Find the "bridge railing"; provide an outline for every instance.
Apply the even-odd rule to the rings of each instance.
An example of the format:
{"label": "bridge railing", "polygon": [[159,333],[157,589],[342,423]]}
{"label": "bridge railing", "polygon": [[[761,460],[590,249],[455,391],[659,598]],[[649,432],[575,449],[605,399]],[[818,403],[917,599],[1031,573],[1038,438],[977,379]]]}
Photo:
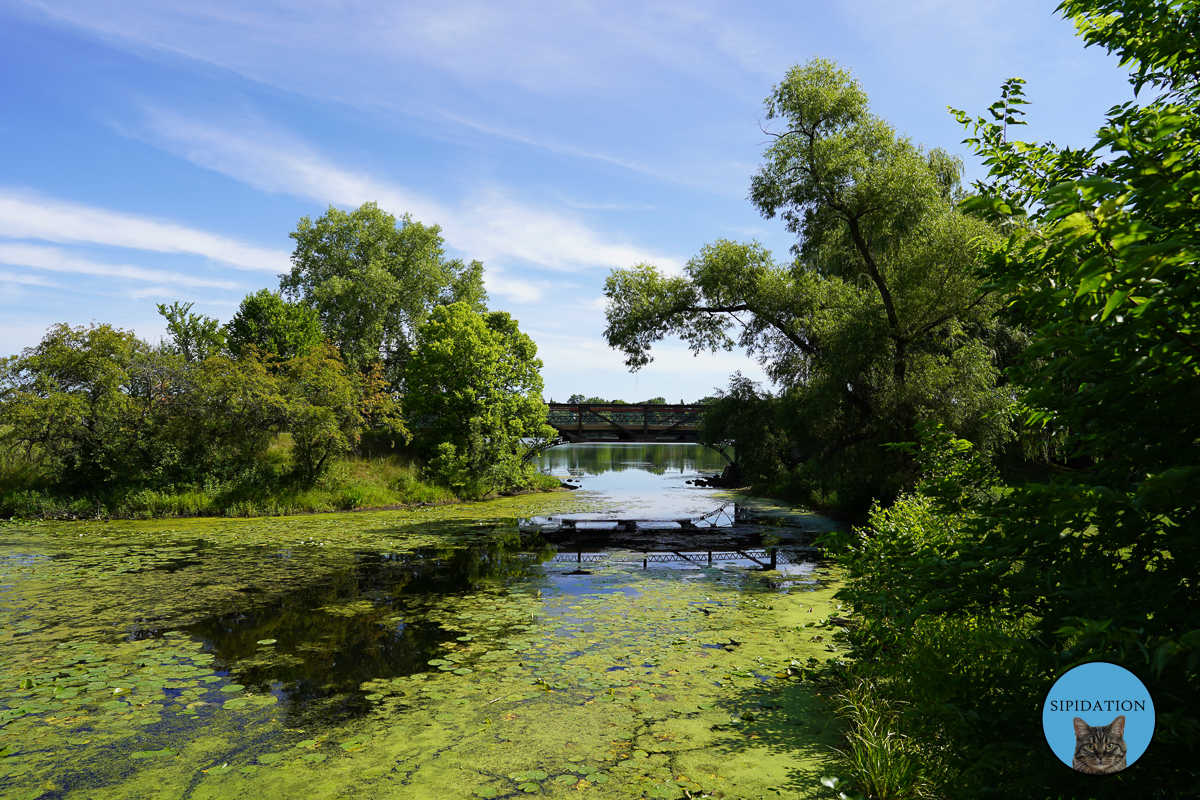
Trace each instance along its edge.
{"label": "bridge railing", "polygon": [[641,428],[645,426],[661,427],[685,424],[690,425],[699,424],[701,412],[705,409],[703,405],[649,405],[549,404],[547,419],[549,424],[561,427],[579,425],[581,416],[583,425],[605,425],[614,423],[629,428]]}

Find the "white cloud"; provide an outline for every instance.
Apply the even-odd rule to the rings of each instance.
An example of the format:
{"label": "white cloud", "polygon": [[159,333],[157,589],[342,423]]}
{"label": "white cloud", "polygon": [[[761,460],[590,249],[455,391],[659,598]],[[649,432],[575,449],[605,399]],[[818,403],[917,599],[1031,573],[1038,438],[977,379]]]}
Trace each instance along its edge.
{"label": "white cloud", "polygon": [[485,270],[484,277],[485,287],[490,296],[497,295],[519,304],[531,304],[543,301],[548,287],[544,283],[534,282],[509,276],[499,269],[492,268]]}
{"label": "white cloud", "polygon": [[0,284],[12,284],[29,285],[47,287],[54,287],[58,285],[51,282],[42,277],[34,275],[10,273],[11,272],[0,272]]}
{"label": "white cloud", "polygon": [[26,5],[54,18],[124,43],[187,56],[218,65],[258,80],[343,101],[378,103],[380,94],[401,94],[414,64],[476,86],[503,83],[542,94],[625,89],[644,82],[647,74],[659,70],[703,76],[714,82],[724,82],[732,67],[751,72],[769,71],[788,50],[778,31],[749,17],[738,5],[718,0],[607,2],[544,0],[516,0],[500,5],[482,0],[392,3],[380,0],[346,3],[332,0],[298,3],[216,0],[185,6],[138,0],[100,7],[82,0],[27,0]]}
{"label": "white cloud", "polygon": [[237,269],[279,273],[290,269],[289,254],[284,251],[267,249],[173,223],[21,193],[13,190],[0,188],[0,236],[21,239],[36,239],[55,242],[81,242],[168,253],[185,253],[203,256]]}
{"label": "white cloud", "polygon": [[0,263],[33,268],[62,273],[68,273],[188,286],[224,289],[236,289],[240,286],[235,282],[198,277],[179,272],[149,269],[138,266],[105,264],[69,254],[57,248],[17,243],[0,242]]}
{"label": "white cloud", "polygon": [[[497,187],[481,187],[454,206],[438,202],[394,183],[337,166],[308,145],[271,131],[257,130],[238,133],[160,111],[150,112],[151,141],[196,163],[262,190],[287,193],[351,208],[370,200],[396,215],[408,211],[420,222],[441,224],[447,244],[469,257],[503,264],[519,261],[558,271],[622,267],[645,261],[670,269],[678,267],[678,260],[609,238],[588,226],[582,219],[562,209],[539,207],[514,199]],[[496,282],[496,292],[504,294],[504,282]],[[515,298],[529,296],[525,288]]]}

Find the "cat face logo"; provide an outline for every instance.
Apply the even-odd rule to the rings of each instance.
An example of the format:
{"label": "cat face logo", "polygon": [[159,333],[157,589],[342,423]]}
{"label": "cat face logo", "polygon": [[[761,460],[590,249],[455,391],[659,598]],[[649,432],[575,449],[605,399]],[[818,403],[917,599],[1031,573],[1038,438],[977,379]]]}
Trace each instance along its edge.
{"label": "cat face logo", "polygon": [[1101,776],[1116,774],[1134,764],[1150,745],[1156,721],[1154,704],[1145,686],[1137,676],[1122,666],[1105,662],[1089,662],[1070,669],[1057,679],[1047,694],[1042,708],[1043,728],[1047,743],[1061,762],[1082,775]]}
{"label": "cat face logo", "polygon": [[1102,726],[1091,726],[1083,719],[1075,716],[1073,723],[1076,739],[1076,746],[1072,766],[1075,770],[1088,774],[1110,774],[1125,769],[1127,749],[1124,738],[1126,717],[1120,714],[1110,724]]}

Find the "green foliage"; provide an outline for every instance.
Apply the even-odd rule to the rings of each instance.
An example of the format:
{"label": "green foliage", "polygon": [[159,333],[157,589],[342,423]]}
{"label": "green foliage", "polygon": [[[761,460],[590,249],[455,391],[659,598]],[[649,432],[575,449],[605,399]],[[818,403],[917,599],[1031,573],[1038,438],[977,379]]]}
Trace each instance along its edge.
{"label": "green foliage", "polygon": [[264,289],[244,297],[237,312],[226,327],[226,337],[229,350],[236,356],[240,356],[253,346],[265,354],[284,360],[308,355],[322,345],[325,338],[317,313],[304,305],[286,301],[278,294]]}
{"label": "green foliage", "polygon": [[296,242],[292,271],[281,279],[283,293],[316,309],[326,334],[336,343],[346,364],[355,371],[366,372],[374,362],[382,361],[390,382],[398,383],[406,360],[415,343],[417,329],[436,305],[463,302],[476,311],[483,311],[486,297],[482,282],[482,264],[476,260],[469,264],[445,258],[440,228],[415,222],[406,214],[398,220],[370,202],[349,213],[332,207],[316,221],[304,216],[290,237]]}
{"label": "green foliage", "polygon": [[170,337],[172,350],[183,357],[186,362],[196,362],[221,353],[225,347],[225,332],[216,318],[190,313],[193,303],[184,304],[176,302],[169,306],[157,304],[158,311],[167,321],[167,329]]}
{"label": "green foliage", "polygon": [[999,448],[1010,436],[998,367],[1001,345],[1012,336],[994,317],[1001,295],[984,290],[975,274],[981,244],[998,238],[992,226],[955,209],[961,165],[941,150],[923,151],[869,112],[861,86],[830,62],[818,59],[791,69],[767,100],[767,116],[784,124],[764,154],[767,162],[752,179],[751,199],[767,218],[780,214],[798,238],[793,264],[778,264],[763,246],[721,240],[705,246],[678,277],[666,276],[648,264],[614,272],[606,283],[608,344],[623,351],[632,370],[649,363],[651,345],[668,335],[680,336],[694,351],[741,348],[757,356],[781,393],[765,417],[774,428],[754,443],[740,441],[737,426],[717,419],[723,413],[749,414],[734,408],[748,390],[737,378],[730,389],[731,403],[716,404],[705,423],[749,452],[762,449],[765,438],[774,452],[750,473],[762,484],[778,483],[783,469],[789,482],[821,489],[839,489],[865,510],[872,495],[888,498],[914,478],[903,453],[881,451],[882,443],[910,440],[916,422],[937,418],[987,452]]}
{"label": "green foliage", "polygon": [[185,370],[161,417],[149,431],[164,449],[171,452],[176,469],[156,480],[152,473],[133,471],[113,476],[114,480],[153,486],[202,480],[205,475],[228,479],[252,467],[286,423],[289,401],[268,363],[251,356],[236,360],[225,357],[212,357]]}
{"label": "green foliage", "polygon": [[507,313],[497,312],[480,315],[468,304],[460,303],[436,308],[420,330],[418,344],[407,365],[404,380],[408,390],[404,398],[404,412],[409,419],[418,449],[429,457],[436,475],[452,486],[477,485],[476,493],[508,489],[527,484],[530,470],[525,458],[539,441],[554,437],[554,431],[546,423],[546,407],[542,400],[541,361],[536,358],[536,346]]}
{"label": "green foliage", "polygon": [[[1200,788],[1193,752],[1200,741],[1200,632],[1193,611],[1200,603],[1195,577],[1200,566],[1200,417],[1200,86],[1195,79],[1197,8],[1190,2],[1069,0],[1060,7],[1073,17],[1089,42],[1117,53],[1132,67],[1134,86],[1154,85],[1160,94],[1146,104],[1113,107],[1093,146],[1084,152],[1009,140],[1006,127],[1018,122],[1019,82],[1010,82],[990,117],[971,121],[974,145],[993,170],[966,207],[1008,229],[1008,239],[993,244],[984,269],[991,286],[1011,298],[1010,314],[1035,333],[1018,371],[1029,424],[1061,431],[1077,468],[1003,491],[988,491],[988,479],[967,465],[954,469],[953,442],[926,437],[942,474],[927,488],[957,532],[952,541],[919,546],[909,543],[868,571],[882,576],[857,582],[855,600],[878,630],[892,620],[891,642],[909,643],[927,626],[953,626],[964,620],[993,620],[1008,639],[976,665],[974,682],[948,681],[921,705],[962,720],[964,792],[1015,797],[1080,796],[1079,780],[1051,758],[1037,736],[1040,704],[1055,677],[1076,664],[1100,659],[1123,665],[1141,678],[1155,699],[1158,718],[1154,742],[1134,769],[1104,779],[1111,792],[1186,797]],[[871,587],[909,611],[897,616],[865,593]]]}
{"label": "green foliage", "polygon": [[[847,581],[836,597],[849,602],[854,612],[843,633],[851,648],[845,669],[832,674],[840,685],[838,714],[846,725],[845,743],[839,751],[839,771],[870,797],[918,797],[977,796],[981,787],[971,769],[974,760],[998,743],[993,730],[975,721],[978,714],[1002,714],[1024,703],[1035,708],[1039,700],[1031,653],[1023,642],[1033,629],[1032,620],[979,609],[973,613],[945,617],[927,613],[927,584],[915,579],[928,565],[954,559],[974,520],[969,512],[953,513],[927,495],[904,495],[888,508],[874,507],[865,527],[826,535],[822,542],[836,551]],[[970,449],[932,430],[925,435],[926,456],[961,475],[953,466],[956,456]],[[1047,750],[1035,764],[1005,765],[1010,775],[1020,769],[1037,771],[1039,777],[1061,768]],[[1023,689],[1016,693],[998,693],[993,689],[1000,680]]]}
{"label": "green foliage", "polygon": [[357,444],[363,420],[359,410],[360,397],[355,381],[347,371],[334,348],[328,347],[288,361],[282,365],[281,383],[288,400],[287,425],[293,440],[293,459],[299,473],[307,482],[315,481],[329,465],[331,457],[344,455]]}
{"label": "green foliage", "polygon": [[[102,324],[76,328],[61,324],[51,328],[40,344],[2,362],[0,424],[6,449],[5,484],[11,488],[105,495],[252,478],[278,432],[290,428],[294,438],[294,466],[302,481],[315,481],[332,456],[349,450],[357,440],[362,421],[357,378],[348,374],[334,351],[317,350],[307,356],[276,363],[262,360],[253,349],[236,360],[220,355],[189,363],[181,353],[148,345],[129,333]],[[19,469],[8,468],[18,459],[23,463]],[[45,481],[31,479],[34,472]]]}
{"label": "green foliage", "polygon": [[53,481],[71,487],[104,486],[123,474],[152,471],[158,456],[150,436],[170,377],[179,372],[178,358],[154,350],[129,332],[103,325],[73,328],[62,323],[51,328],[40,344],[3,362],[3,402],[0,406],[0,425],[6,426],[5,445],[23,450],[28,460],[45,470]]}
{"label": "green foliage", "polygon": [[[572,404],[613,405],[630,405],[627,401],[618,399],[608,400],[598,396],[587,397],[581,394],[573,394],[568,398],[567,403]],[[666,404],[666,400],[660,397],[649,400],[643,401],[638,405],[655,404]]]}

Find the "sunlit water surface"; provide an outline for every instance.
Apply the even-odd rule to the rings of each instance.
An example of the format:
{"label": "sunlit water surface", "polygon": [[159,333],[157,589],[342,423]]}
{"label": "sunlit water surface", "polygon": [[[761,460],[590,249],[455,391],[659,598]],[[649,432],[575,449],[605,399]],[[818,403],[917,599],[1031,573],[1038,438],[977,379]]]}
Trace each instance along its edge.
{"label": "sunlit water surface", "polygon": [[[263,519],[51,524],[0,528],[0,795],[6,798],[375,797],[621,796],[677,797],[711,791],[733,796],[807,796],[814,792],[828,733],[802,675],[813,659],[837,657],[830,631],[812,628],[831,612],[832,575],[814,559],[811,536],[830,522],[797,509],[687,484],[722,470],[722,457],[697,445],[600,445],[558,447],[542,455],[543,469],[581,486],[580,490],[426,510]],[[632,530],[614,530],[619,520],[637,520]],[[677,520],[701,520],[693,531]]]}

